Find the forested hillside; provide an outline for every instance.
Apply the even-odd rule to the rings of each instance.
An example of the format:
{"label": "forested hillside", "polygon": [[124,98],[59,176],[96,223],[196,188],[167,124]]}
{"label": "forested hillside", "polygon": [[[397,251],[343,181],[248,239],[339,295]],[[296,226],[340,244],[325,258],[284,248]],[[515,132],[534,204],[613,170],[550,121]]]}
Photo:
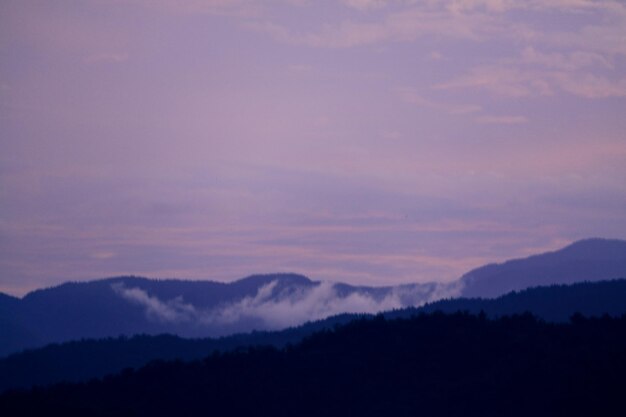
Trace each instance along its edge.
{"label": "forested hillside", "polygon": [[[290,343],[294,344],[315,332],[333,327],[360,318],[373,319],[373,315],[343,314],[280,331],[246,333],[215,339],[185,339],[171,335],[123,337],[100,339],[90,339],[52,345],[11,355],[0,360],[0,391],[13,387],[27,387],[65,381],[82,381],[118,372],[125,368],[137,368],[157,359],[186,361],[203,358],[215,351],[223,352],[250,346],[270,346],[281,348]],[[529,312],[543,320],[554,322],[568,322],[575,313],[591,317],[599,317],[606,314],[616,317],[626,314],[626,280],[611,281],[532,288],[524,291],[511,293],[496,299],[451,299],[428,304],[422,307],[394,310],[383,313],[386,318],[408,318],[418,313],[440,311],[450,313],[465,311],[476,314],[483,313],[492,318]]]}
{"label": "forested hillside", "polygon": [[8,392],[0,397],[0,414],[14,416],[54,415],[73,416],[177,416],[194,415],[240,416],[260,415],[275,416],[484,416],[623,416],[626,412],[623,394],[626,389],[626,317],[586,319],[576,315],[570,324],[547,324],[527,315],[490,320],[484,317],[465,314],[445,315],[440,313],[404,319],[387,320],[380,316],[373,320],[358,320],[334,329],[315,334],[298,345],[280,350],[268,347],[212,355],[203,360],[191,362],[155,362],[137,371],[127,370],[116,376],[81,384],[61,385],[24,392]]}

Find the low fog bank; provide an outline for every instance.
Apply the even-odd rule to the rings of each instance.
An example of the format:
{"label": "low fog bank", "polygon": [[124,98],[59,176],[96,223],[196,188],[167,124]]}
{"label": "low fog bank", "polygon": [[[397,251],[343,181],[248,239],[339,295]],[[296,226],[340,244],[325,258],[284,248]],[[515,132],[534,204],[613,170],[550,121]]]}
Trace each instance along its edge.
{"label": "low fog bank", "polygon": [[343,313],[375,313],[408,307],[417,307],[429,302],[460,295],[462,287],[460,282],[445,284],[417,284],[379,288],[339,288],[338,284],[327,282],[320,282],[312,286],[280,286],[277,279],[259,287],[255,295],[243,297],[235,301],[221,304],[212,308],[200,308],[184,300],[182,296],[164,300],[138,287],[127,286],[123,283],[115,283],[111,285],[114,292],[128,302],[141,307],[149,320],[157,322],[173,324],[189,324],[200,327],[226,327],[237,326],[243,323],[254,323],[253,328],[273,330],[293,326]]}

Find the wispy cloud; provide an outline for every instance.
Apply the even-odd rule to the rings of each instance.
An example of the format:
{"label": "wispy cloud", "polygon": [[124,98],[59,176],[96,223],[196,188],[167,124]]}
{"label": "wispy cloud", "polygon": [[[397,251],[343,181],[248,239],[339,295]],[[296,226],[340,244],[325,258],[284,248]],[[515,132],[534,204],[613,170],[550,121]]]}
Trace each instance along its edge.
{"label": "wispy cloud", "polygon": [[90,254],[90,257],[100,260],[105,260],[114,258],[116,255],[116,253],[112,251],[95,251]]}
{"label": "wispy cloud", "polygon": [[264,8],[261,2],[250,0],[119,0],[126,3],[137,4],[147,8],[159,10],[166,13],[173,14],[206,14],[224,16],[242,17],[246,18],[258,16]]}
{"label": "wispy cloud", "polygon": [[119,63],[127,61],[130,56],[126,53],[99,53],[97,54],[93,54],[89,55],[85,58],[85,62],[90,64],[99,63]]}
{"label": "wispy cloud", "polygon": [[344,4],[355,9],[363,11],[367,10],[378,9],[384,7],[390,3],[390,0],[341,0]]}
{"label": "wispy cloud", "polygon": [[[609,51],[623,53],[625,47],[619,40],[624,34],[623,23],[626,18],[626,6],[620,2],[610,1],[561,0],[557,1],[541,0],[524,2],[504,0],[449,0],[417,2],[413,1],[353,0],[344,0],[345,4],[361,11],[377,11],[373,19],[345,19],[335,23],[325,22],[319,30],[306,33],[291,30],[274,22],[257,26],[272,34],[281,41],[318,47],[343,48],[386,42],[413,41],[424,36],[431,36],[469,41],[484,41],[495,36],[518,41],[539,41],[543,44],[567,46],[585,50]],[[577,30],[545,31],[537,30],[530,22],[512,13],[520,11],[536,14],[560,12],[565,15],[580,13],[596,13],[596,24],[589,24]],[[391,11],[383,7],[389,4],[397,5]]]}
{"label": "wispy cloud", "polygon": [[472,104],[462,104],[438,102],[428,99],[420,95],[411,89],[400,89],[396,91],[405,102],[421,107],[433,109],[454,115],[459,115],[479,112],[483,110],[480,105]]}
{"label": "wispy cloud", "polygon": [[[397,5],[390,11],[383,7],[389,2],[360,0],[345,2],[358,10],[377,10],[373,18],[349,18],[334,22],[325,22],[316,29],[303,32],[274,21],[255,22],[253,26],[268,33],[281,42],[320,48],[346,48],[402,42],[413,42],[423,38],[435,38],[463,43],[478,44],[500,39],[510,43],[526,45],[518,57],[493,58],[446,82],[438,83],[435,87],[447,89],[475,88],[510,97],[525,97],[539,95],[550,95],[562,92],[588,98],[623,97],[626,93],[623,75],[615,70],[614,57],[626,55],[626,5],[613,1],[562,0],[557,1],[455,0],[431,2],[393,2]],[[534,17],[549,13],[558,13],[568,20],[577,15],[585,15],[584,23],[577,23],[554,30],[545,30],[534,23]]]}
{"label": "wispy cloud", "polygon": [[524,116],[512,116],[508,115],[501,116],[489,115],[486,115],[475,118],[477,122],[483,124],[505,124],[510,125],[519,124],[523,124],[528,122],[528,118]]}
{"label": "wispy cloud", "polygon": [[343,313],[373,313],[411,306],[418,306],[430,301],[459,295],[461,290],[460,283],[446,284],[433,284],[429,286],[410,285],[394,287],[381,296],[372,294],[363,290],[357,290],[342,294],[333,283],[323,282],[311,287],[288,287],[278,291],[278,281],[273,281],[260,287],[254,296],[244,297],[231,303],[223,304],[211,309],[200,309],[186,302],[180,297],[164,301],[150,295],[140,288],[129,288],[120,283],[112,285],[113,290],[126,300],[142,307],[149,319],[168,323],[191,322],[200,326],[235,325],[245,322],[262,323],[263,329],[279,329]]}
{"label": "wispy cloud", "polygon": [[143,307],[148,318],[164,322],[174,322],[172,323],[194,320],[198,314],[195,308],[191,305],[183,302],[181,297],[166,301],[162,301],[156,297],[150,295],[145,291],[139,288],[128,288],[120,283],[110,285],[114,292],[130,302]]}
{"label": "wispy cloud", "polygon": [[473,68],[463,75],[455,78],[447,82],[438,84],[433,87],[436,89],[447,90],[468,89],[483,89],[492,93],[504,96],[517,98],[533,95],[549,95],[553,92],[551,83],[547,82],[543,74],[539,74],[534,71],[524,71],[516,67],[509,65],[487,65]]}
{"label": "wispy cloud", "polygon": [[[532,58],[528,58],[528,48],[521,60],[508,59],[489,65],[479,66],[471,69],[467,73],[447,82],[435,85],[434,89],[448,90],[471,89],[484,90],[497,95],[515,98],[539,96],[547,96],[562,92],[585,98],[626,97],[626,78],[621,78],[621,74],[617,74],[617,80],[606,75],[597,75],[591,71],[582,71],[577,69],[585,66],[600,63],[604,66],[608,65],[606,61],[593,54],[581,54],[576,58],[565,58],[559,55],[539,55],[532,52]],[[523,66],[528,63],[541,64],[542,68]],[[557,67],[570,69],[552,69]]]}
{"label": "wispy cloud", "polygon": [[319,32],[299,33],[277,23],[269,22],[262,24],[256,24],[255,27],[268,33],[283,42],[325,48],[347,48],[365,45],[370,45],[385,42],[404,42],[413,41],[424,36],[433,35],[451,38],[470,40],[478,40],[484,37],[483,28],[488,27],[485,22],[491,18],[484,15],[472,16],[458,15],[451,18],[447,11],[437,11],[415,8],[396,12],[389,13],[379,20],[366,22],[355,20],[346,20],[333,25],[325,25]]}
{"label": "wispy cloud", "polygon": [[459,295],[460,287],[442,284],[436,285],[434,289],[418,286],[407,286],[395,287],[380,299],[363,291],[355,291],[345,295],[340,295],[333,283],[323,282],[316,286],[288,293],[278,294],[273,293],[277,283],[275,281],[260,288],[255,297],[248,297],[212,312],[203,319],[208,322],[231,323],[247,318],[261,319],[269,328],[280,328],[299,324],[312,320],[316,320],[342,313],[372,313],[410,306],[418,306],[430,301],[448,296]]}
{"label": "wispy cloud", "polygon": [[510,62],[511,65],[534,65],[545,68],[566,71],[573,71],[588,67],[600,66],[606,69],[613,69],[614,65],[609,59],[601,54],[593,52],[577,51],[572,51],[567,53],[559,52],[542,52],[531,46],[527,46],[523,50],[519,59]]}

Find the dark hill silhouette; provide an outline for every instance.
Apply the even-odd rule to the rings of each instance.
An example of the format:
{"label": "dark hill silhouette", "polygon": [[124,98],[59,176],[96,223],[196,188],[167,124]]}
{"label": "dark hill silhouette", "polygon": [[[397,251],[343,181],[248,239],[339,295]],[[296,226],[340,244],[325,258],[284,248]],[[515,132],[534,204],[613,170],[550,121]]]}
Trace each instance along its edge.
{"label": "dark hill silhouette", "polygon": [[419,304],[427,300],[430,294],[437,288],[437,284],[416,284],[397,287],[358,287],[345,284],[334,284],[332,288],[298,274],[270,274],[252,276],[230,283],[208,281],[154,280],[137,277],[119,277],[87,282],[70,282],[55,287],[33,291],[20,299],[7,296],[0,298],[0,356],[24,349],[83,338],[102,338],[123,335],[170,333],[186,337],[216,337],[255,330],[264,330],[289,327],[271,322],[279,319],[276,304],[282,302],[287,309],[298,310],[297,303],[315,290],[323,291],[330,309],[327,314],[318,311],[319,316],[324,317],[342,312],[342,301],[350,309],[348,297],[357,295],[372,301],[374,305],[383,302],[387,296],[394,296],[399,291],[407,297],[398,299],[395,306]]}
{"label": "dark hill silhouette", "polygon": [[[12,387],[22,387],[66,381],[82,381],[120,371],[126,368],[136,368],[156,359],[187,360],[199,359],[214,351],[227,351],[242,347],[267,345],[280,348],[290,344],[294,344],[317,331],[331,328],[358,318],[375,318],[371,315],[358,315],[344,314],[278,332],[258,332],[213,339],[188,340],[172,336],[139,336],[131,338],[112,338],[100,340],[87,340],[54,345],[13,355],[0,360],[0,391]],[[626,280],[609,281],[533,288],[520,292],[511,293],[496,299],[463,299],[445,300],[429,304],[422,307],[397,310],[384,313],[387,318],[408,318],[419,313],[440,311],[451,313],[466,311],[477,314],[484,312],[486,316],[494,318],[528,312],[550,322],[566,322],[576,313],[591,317],[600,317],[606,314],[616,317],[626,314]]]}
{"label": "dark hill silhouette", "polygon": [[317,333],[297,345],[280,350],[261,347],[240,351],[217,354],[190,363],[156,361],[136,371],[126,370],[115,376],[80,384],[64,384],[22,392],[6,392],[0,396],[0,415],[21,416],[59,415],[68,416],[183,416],[202,415],[235,416],[396,416],[494,417],[499,416],[626,416],[626,403],[622,400],[626,387],[626,317],[588,319],[576,315],[569,324],[547,324],[527,315],[488,320],[484,316],[431,314],[387,321],[382,315],[370,320],[357,320],[334,329]]}
{"label": "dark hill silhouette", "polygon": [[[316,284],[304,277],[287,274],[277,274],[246,278],[230,284],[207,281],[155,280],[136,277],[123,277],[76,283],[67,283],[54,287],[31,292],[16,303],[12,302],[3,310],[3,326],[11,329],[11,341],[2,340],[0,354],[5,354],[16,350],[48,343],[83,338],[99,338],[122,335],[173,333],[190,337],[199,336],[218,335],[227,329],[198,329],[187,323],[150,320],[142,306],[130,302],[115,291],[115,285],[122,285],[126,288],[139,289],[153,297],[163,300],[181,299],[200,308],[207,308],[255,295],[259,287],[272,280],[278,280],[283,287],[294,281],[299,285],[310,286]],[[232,326],[232,332],[250,330],[244,322]],[[19,335],[30,335],[20,340]]]}
{"label": "dark hill silhouette", "polygon": [[429,303],[417,310],[425,312],[432,312],[439,311],[449,313],[465,311],[475,314],[482,312],[493,318],[528,312],[544,320],[551,322],[567,322],[574,313],[580,313],[586,316],[592,316],[599,317],[605,314],[616,316],[626,314],[626,279],[595,282],[586,282],[568,285],[554,285],[543,287],[536,287],[517,292],[513,292],[494,299],[464,298],[445,300]]}
{"label": "dark hill silhouette", "polygon": [[189,338],[217,337],[255,330],[276,330],[345,312],[373,312],[423,304],[447,297],[492,297],[534,286],[612,279],[626,276],[626,241],[616,240],[589,239],[577,242],[558,251],[478,268],[464,275],[460,281],[449,284],[413,284],[390,287],[371,287],[321,283],[296,274],[255,275],[230,283],[205,281],[157,280],[135,277],[118,277],[89,282],[67,283],[55,287],[33,291],[21,299],[0,295],[0,357],[27,348],[84,338],[101,338],[140,334],[154,335],[167,333]]}
{"label": "dark hill silhouette", "polygon": [[618,278],[626,276],[626,241],[620,240],[598,239],[586,239],[574,243],[558,251],[533,256],[523,259],[510,260],[501,264],[490,264],[473,270],[460,277],[463,284],[462,296],[472,298],[477,297],[490,298],[531,287],[558,284],[568,284],[584,281],[598,281]]}
{"label": "dark hill silhouette", "polygon": [[2,311],[6,306],[10,306],[13,304],[17,304],[20,300],[16,297],[11,296],[0,292],[0,311]]}
{"label": "dark hill silhouette", "polygon": [[87,282],[70,282],[55,287],[34,291],[26,295],[22,300],[27,303],[56,303],[55,298],[61,298],[65,300],[84,299],[91,296],[90,301],[102,297],[106,298],[105,302],[111,302],[116,298],[120,298],[111,289],[111,285],[120,284],[130,288],[138,288],[161,300],[169,300],[180,297],[189,303],[201,308],[213,307],[222,303],[226,303],[246,297],[254,296],[259,288],[274,281],[278,281],[278,289],[290,286],[307,287],[314,286],[319,284],[301,275],[293,274],[269,274],[265,275],[255,275],[229,283],[209,281],[195,281],[172,279],[151,279],[132,276],[111,278]]}

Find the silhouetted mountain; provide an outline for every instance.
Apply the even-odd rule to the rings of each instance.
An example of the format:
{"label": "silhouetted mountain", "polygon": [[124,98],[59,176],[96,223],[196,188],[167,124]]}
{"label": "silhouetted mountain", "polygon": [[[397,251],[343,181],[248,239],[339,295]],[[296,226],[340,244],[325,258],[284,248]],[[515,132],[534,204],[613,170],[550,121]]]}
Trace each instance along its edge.
{"label": "silhouetted mountain", "polygon": [[587,282],[568,285],[556,285],[532,288],[517,292],[513,292],[494,299],[477,299],[461,298],[449,300],[442,300],[424,305],[417,310],[421,312],[433,312],[438,311],[449,313],[464,311],[476,314],[482,312],[493,318],[528,312],[544,320],[551,322],[567,322],[573,314],[578,313],[590,317],[599,317],[606,314],[613,316],[620,316],[626,314],[626,279],[595,282]]}
{"label": "silhouetted mountain", "polygon": [[460,277],[463,284],[462,297],[484,297],[489,298],[535,286],[543,286],[555,284],[567,284],[584,281],[598,281],[618,278],[626,276],[626,241],[620,240],[596,239],[589,239],[576,242],[560,250],[522,259],[511,260],[501,264],[491,264],[473,270]]}
{"label": "silhouetted mountain", "polygon": [[19,298],[11,296],[0,292],[0,311],[2,311],[6,306],[10,306],[19,302]]}
{"label": "silhouetted mountain", "polygon": [[134,277],[121,277],[81,283],[67,283],[51,288],[33,291],[21,299],[6,296],[0,298],[0,355],[47,344],[85,338],[102,338],[122,335],[170,333],[186,337],[213,337],[255,330],[270,330],[284,328],[348,311],[371,312],[417,304],[427,301],[437,288],[437,284],[422,284],[376,288],[314,282],[303,276],[294,274],[254,275],[232,283],[223,283],[207,281],[157,280]]}
{"label": "silhouetted mountain", "polygon": [[303,338],[321,330],[332,328],[363,316],[354,314],[344,314],[281,331],[269,332],[254,332],[229,336],[220,338],[186,339],[171,335],[145,335],[100,339],[86,339],[58,344],[52,344],[45,347],[16,353],[0,360],[0,392],[8,388],[28,387],[61,382],[79,382],[119,372],[127,368],[138,368],[154,360],[183,360],[187,361],[202,358],[216,351],[229,351],[254,346],[271,346],[279,348],[300,342]]}
{"label": "silhouetted mountain", "polygon": [[[156,359],[177,360],[190,360],[202,358],[214,351],[227,351],[248,346],[261,346],[266,345],[281,348],[288,344],[294,344],[317,331],[331,328],[358,318],[375,318],[371,315],[345,314],[278,332],[258,332],[214,339],[187,340],[172,336],[143,336],[98,340],[87,340],[56,345],[12,355],[0,360],[0,391],[10,387],[21,387],[65,381],[82,381],[121,371],[126,368],[136,368]],[[462,299],[446,300],[428,304],[420,308],[410,308],[383,313],[386,318],[408,318],[419,313],[440,311],[450,313],[465,311],[477,314],[482,312],[492,318],[529,312],[549,322],[566,322],[576,313],[589,317],[600,317],[606,314],[616,317],[626,314],[626,279],[593,283],[585,283],[535,288],[508,294],[496,299]]]}
{"label": "silhouetted mountain", "polygon": [[588,319],[576,315],[570,324],[546,324],[527,315],[488,320],[483,316],[431,314],[392,320],[379,316],[372,320],[357,320],[334,329],[317,333],[295,346],[284,349],[260,348],[211,355],[203,360],[189,363],[156,361],[136,371],[126,370],[115,376],[80,384],[64,384],[22,392],[6,392],[0,396],[0,415],[19,417],[47,415],[80,416],[191,416],[199,415],[238,416],[396,416],[494,417],[499,416],[626,416],[626,403],[622,400],[626,387],[626,317]]}
{"label": "silhouetted mountain", "polygon": [[83,338],[102,338],[122,335],[170,333],[186,337],[216,337],[254,330],[276,330],[346,312],[361,312],[370,313],[413,306],[460,295],[467,297],[492,297],[533,286],[611,279],[626,276],[626,241],[591,239],[577,242],[559,251],[482,267],[465,274],[460,281],[449,284],[428,283],[376,288],[343,284],[320,283],[296,274],[255,275],[232,283],[204,281],[156,280],[134,277],[121,277],[89,282],[63,284],[56,287],[33,291],[21,299],[0,294],[0,356],[26,348]]}

